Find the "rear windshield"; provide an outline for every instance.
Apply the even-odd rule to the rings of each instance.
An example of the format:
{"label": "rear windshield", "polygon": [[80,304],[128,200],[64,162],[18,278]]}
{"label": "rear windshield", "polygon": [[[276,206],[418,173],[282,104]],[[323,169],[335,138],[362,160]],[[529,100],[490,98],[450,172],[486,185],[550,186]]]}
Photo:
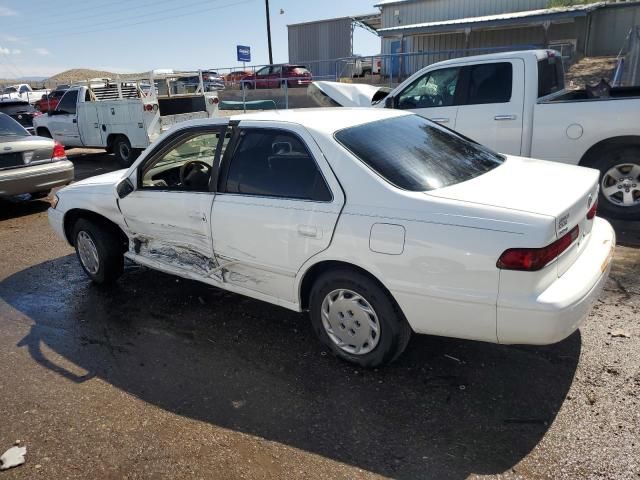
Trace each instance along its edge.
{"label": "rear windshield", "polygon": [[561,58],[556,56],[551,57],[538,61],[538,98],[551,94],[564,89],[564,71]]}
{"label": "rear windshield", "polygon": [[415,191],[427,191],[463,182],[478,176],[499,166],[505,160],[502,156],[417,115],[409,115],[383,120],[341,130],[335,134],[336,140],[368,166],[393,185],[406,190]]}
{"label": "rear windshield", "polygon": [[30,134],[17,122],[10,117],[0,112],[0,136],[29,136]]}

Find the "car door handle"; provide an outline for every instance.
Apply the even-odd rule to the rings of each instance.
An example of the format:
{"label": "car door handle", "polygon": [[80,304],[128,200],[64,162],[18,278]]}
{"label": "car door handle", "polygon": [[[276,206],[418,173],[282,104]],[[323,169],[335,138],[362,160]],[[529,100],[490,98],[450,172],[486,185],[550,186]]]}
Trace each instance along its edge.
{"label": "car door handle", "polygon": [[72,123],[76,124],[77,123],[77,119],[74,118],[72,121]]}
{"label": "car door handle", "polygon": [[447,123],[451,120],[449,118],[443,117],[435,117],[437,118],[433,118],[429,119],[431,120],[438,123]]}
{"label": "car door handle", "polygon": [[314,226],[304,225],[298,225],[297,229],[300,236],[308,237],[313,238],[318,238],[319,236],[319,232],[318,228]]}
{"label": "car door handle", "polygon": [[190,219],[199,220],[206,223],[207,220],[205,215],[203,213],[199,212],[193,212],[188,215],[189,220]]}
{"label": "car door handle", "polygon": [[514,120],[518,119],[516,115],[496,115],[494,118],[494,120],[499,121]]}

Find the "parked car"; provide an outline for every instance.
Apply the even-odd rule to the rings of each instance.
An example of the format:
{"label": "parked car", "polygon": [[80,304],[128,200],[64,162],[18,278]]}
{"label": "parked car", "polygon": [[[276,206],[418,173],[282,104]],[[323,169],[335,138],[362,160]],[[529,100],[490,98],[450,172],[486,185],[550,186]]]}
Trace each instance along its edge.
{"label": "parked car", "polygon": [[[202,75],[204,90],[206,92],[213,92],[223,90],[225,89],[224,79],[214,71],[202,71]],[[175,82],[178,94],[182,91],[188,90],[188,93],[194,93],[198,87],[200,81],[198,75],[191,75],[193,76],[179,77]]]}
{"label": "parked car", "polygon": [[278,88],[286,86],[290,88],[299,87],[306,87],[313,81],[312,75],[306,67],[302,65],[274,65],[261,68],[251,75],[244,77],[241,82],[242,88],[250,89],[261,88]]}
{"label": "parked car", "polygon": [[243,70],[236,70],[238,71],[233,71],[226,75],[224,77],[225,83],[233,85],[238,84],[241,80],[250,75],[251,75],[251,72]]}
{"label": "parked car", "polygon": [[66,157],[64,147],[59,143],[51,139],[33,136],[20,124],[4,113],[0,113],[0,199],[29,193],[34,198],[41,198],[47,196],[52,188],[62,186],[71,182],[74,177],[74,166]]}
{"label": "parked car", "polygon": [[4,101],[23,100],[33,104],[42,98],[42,95],[50,93],[48,89],[34,90],[29,84],[18,84],[6,87],[5,87],[0,95],[0,101]]}
{"label": "parked car", "polygon": [[31,134],[35,134],[33,123],[35,117],[42,114],[36,108],[26,101],[18,100],[8,101],[0,102],[0,112],[7,114],[9,116],[15,120]]}
{"label": "parked car", "polygon": [[565,339],[582,323],[607,278],[616,235],[606,221],[595,216],[599,173],[592,169],[498,154],[417,115],[395,110],[332,108],[270,112],[182,123],[146,150],[131,168],[83,180],[60,191],[48,217],[55,231],[76,248],[80,263],[90,279],[99,284],[115,281],[122,273],[125,257],[139,264],[269,302],[296,311],[309,311],[314,331],[332,352],[345,360],[367,367],[385,364],[402,353],[412,332],[502,343],[547,344]]}
{"label": "parked car", "polygon": [[69,89],[56,89],[50,93],[42,96],[41,100],[37,101],[34,106],[39,110],[44,113],[50,110],[55,110],[60,100],[64,94]]}
{"label": "parked car", "polygon": [[598,98],[585,90],[565,90],[563,65],[558,52],[546,50],[530,50],[459,58],[434,64],[419,71],[389,93],[377,91],[373,86],[327,82],[315,82],[318,89],[342,106],[372,106],[408,110],[445,125],[499,152],[592,167],[600,170],[600,210],[608,216],[631,220],[640,220],[640,87],[611,88]]}

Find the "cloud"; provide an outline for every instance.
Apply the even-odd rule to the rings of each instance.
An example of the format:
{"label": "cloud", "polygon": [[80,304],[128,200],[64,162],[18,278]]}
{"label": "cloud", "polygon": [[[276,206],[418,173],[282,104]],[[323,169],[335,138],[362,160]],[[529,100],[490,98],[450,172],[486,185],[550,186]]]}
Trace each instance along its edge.
{"label": "cloud", "polygon": [[13,49],[11,52],[12,55],[19,55],[23,52],[19,49]]}
{"label": "cloud", "polygon": [[17,49],[11,49],[0,46],[0,55],[19,55],[23,52],[21,50]]}
{"label": "cloud", "polygon": [[17,12],[7,7],[1,6],[0,7],[0,17],[9,16],[13,16],[17,15]]}
{"label": "cloud", "polygon": [[50,55],[50,51],[45,48],[39,47],[40,48],[35,48],[34,51],[36,53],[39,55],[44,55],[42,56]]}

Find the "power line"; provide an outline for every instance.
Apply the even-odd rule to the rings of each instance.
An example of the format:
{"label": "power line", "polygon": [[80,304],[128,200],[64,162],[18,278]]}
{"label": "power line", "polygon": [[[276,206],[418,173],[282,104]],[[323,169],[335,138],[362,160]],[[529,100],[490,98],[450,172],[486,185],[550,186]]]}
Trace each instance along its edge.
{"label": "power line", "polygon": [[[70,13],[76,14],[85,11],[96,11],[96,5],[91,6],[86,8],[76,9],[71,10],[69,6],[65,5],[59,12],[55,13],[48,14],[42,14],[43,18],[45,18],[48,23],[52,18],[63,17],[73,19],[73,16],[70,17]],[[21,22],[11,22],[11,27],[20,27],[24,25],[33,25],[33,21],[25,20]],[[126,3],[130,3],[132,0],[116,0],[114,1],[109,1],[109,7],[114,5]]]}
{"label": "power line", "polygon": [[[201,8],[196,11],[191,11],[180,14],[175,14],[158,18],[147,19],[135,22],[117,25],[113,27],[102,28],[77,31],[60,31],[46,32],[41,35],[32,35],[31,38],[46,38],[55,37],[63,35],[65,36],[105,31],[123,28],[130,26],[135,26],[152,22],[194,15],[198,15],[204,12],[230,7],[255,1],[257,0],[243,0],[238,2],[207,8]],[[210,4],[212,0],[206,0],[159,11],[146,14],[144,17],[154,16],[160,14],[181,10],[205,4]],[[85,27],[100,27],[106,24],[122,23],[123,19],[115,19],[108,21],[88,25]]]}

